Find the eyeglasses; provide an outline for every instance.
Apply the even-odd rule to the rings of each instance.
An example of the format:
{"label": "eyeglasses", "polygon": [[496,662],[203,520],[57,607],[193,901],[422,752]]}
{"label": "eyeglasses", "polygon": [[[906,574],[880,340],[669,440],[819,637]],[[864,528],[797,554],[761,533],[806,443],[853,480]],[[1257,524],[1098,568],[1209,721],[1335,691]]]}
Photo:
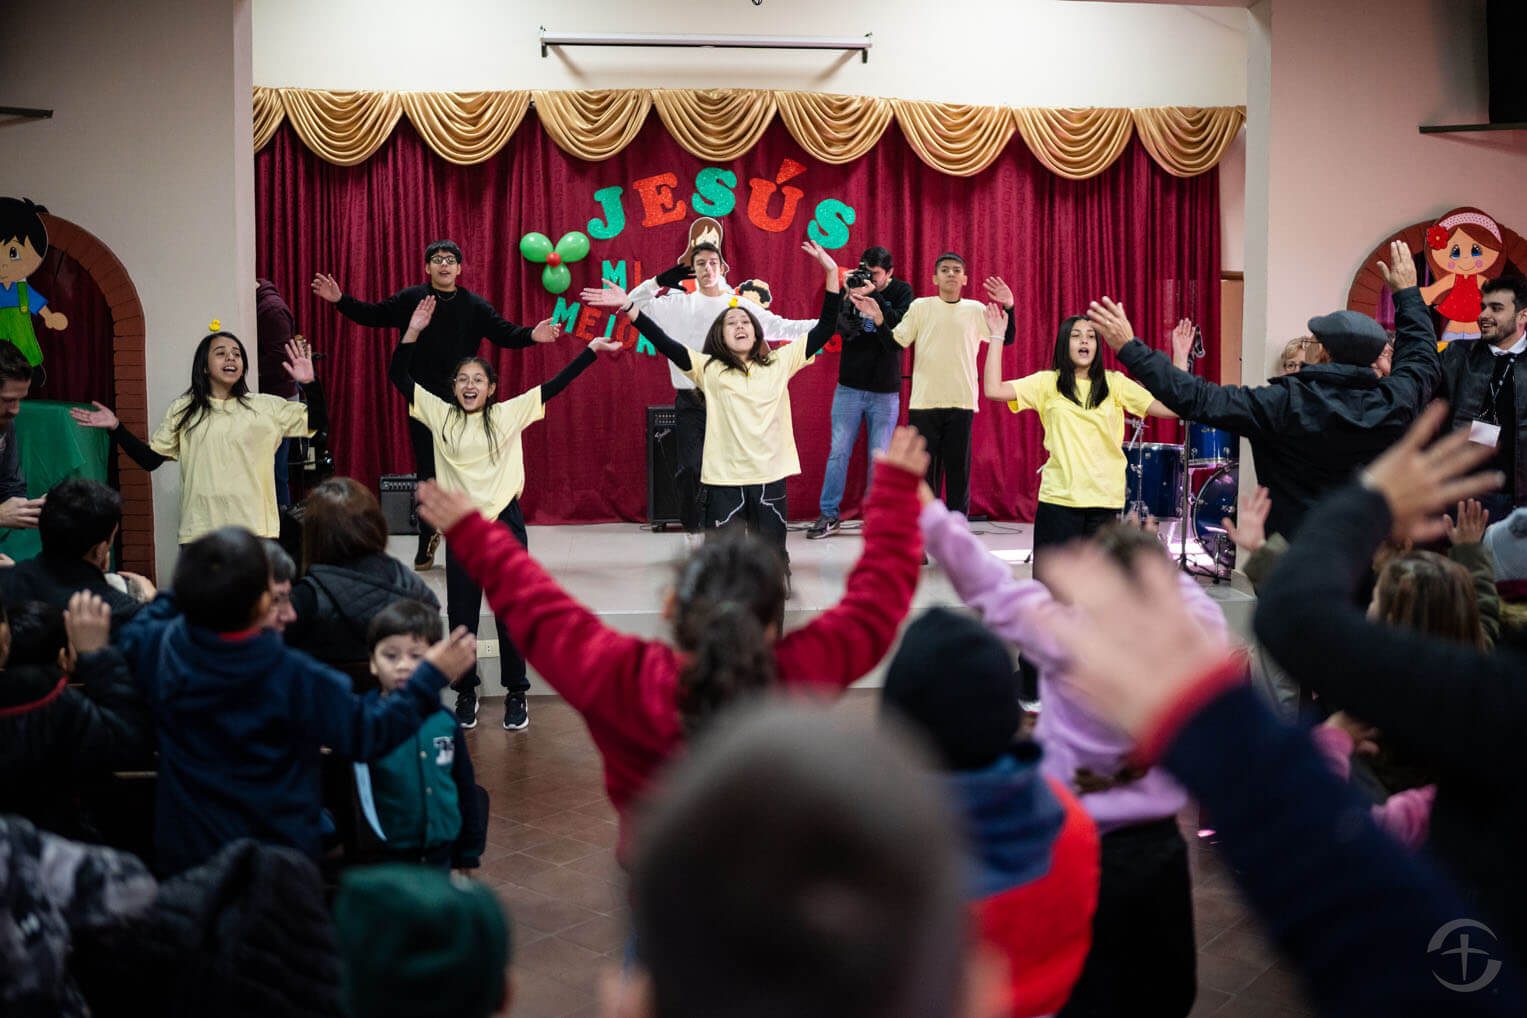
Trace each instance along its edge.
{"label": "eyeglasses", "polygon": [[429,260],[429,264],[440,266],[451,266],[459,264],[458,260],[455,256],[449,255],[434,255]]}

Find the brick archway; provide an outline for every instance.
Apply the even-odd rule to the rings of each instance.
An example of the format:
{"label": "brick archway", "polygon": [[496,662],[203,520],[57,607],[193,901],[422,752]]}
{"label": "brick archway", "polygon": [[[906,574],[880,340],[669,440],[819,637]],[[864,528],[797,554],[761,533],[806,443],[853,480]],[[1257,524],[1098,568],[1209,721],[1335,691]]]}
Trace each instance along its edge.
{"label": "brick archway", "polygon": [[[1436,219],[1430,219],[1410,225],[1386,238],[1370,252],[1355,276],[1348,295],[1347,308],[1376,317],[1381,296],[1386,285],[1376,266],[1376,261],[1389,259],[1389,244],[1396,240],[1405,240],[1418,260],[1424,252],[1426,231]],[[1499,223],[1503,244],[1501,270],[1508,264],[1520,270],[1527,270],[1527,239]]]}
{"label": "brick archway", "polygon": [[[41,216],[48,232],[49,246],[63,251],[90,275],[108,303],[113,323],[113,362],[114,410],[123,424],[137,435],[149,434],[146,385],[145,318],[137,291],[125,267],[106,244],[78,225],[50,213]],[[118,449],[117,456],[120,489],[123,500],[121,568],[155,577],[154,518],[151,483],[148,475]]]}

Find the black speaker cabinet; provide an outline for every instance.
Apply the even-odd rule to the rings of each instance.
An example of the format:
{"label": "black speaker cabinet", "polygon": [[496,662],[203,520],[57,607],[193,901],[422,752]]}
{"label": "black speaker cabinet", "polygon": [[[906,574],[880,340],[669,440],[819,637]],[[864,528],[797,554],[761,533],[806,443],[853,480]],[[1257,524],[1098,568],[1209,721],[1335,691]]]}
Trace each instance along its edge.
{"label": "black speaker cabinet", "polygon": [[1489,88],[1488,110],[1490,123],[1527,123],[1527,83],[1522,74],[1522,33],[1527,31],[1527,5],[1520,0],[1486,0],[1487,59]]}
{"label": "black speaker cabinet", "polygon": [[380,476],[380,506],[387,521],[389,534],[405,535],[418,534],[417,504],[415,496],[416,474],[393,474]]}
{"label": "black speaker cabinet", "polygon": [[650,525],[656,530],[681,523],[675,476],[677,453],[676,422],[674,408],[670,405],[651,405],[646,408],[646,449],[647,517]]}

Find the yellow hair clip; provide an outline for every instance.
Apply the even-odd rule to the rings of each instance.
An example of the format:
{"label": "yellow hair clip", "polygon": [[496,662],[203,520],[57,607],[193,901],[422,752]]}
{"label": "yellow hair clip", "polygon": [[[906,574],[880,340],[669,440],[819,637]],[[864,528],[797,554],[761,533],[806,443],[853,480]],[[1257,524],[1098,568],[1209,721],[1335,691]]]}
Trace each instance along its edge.
{"label": "yellow hair clip", "polygon": [[728,308],[734,308],[738,307],[739,303],[738,298],[734,295],[729,299],[728,304]]}
{"label": "yellow hair clip", "polygon": [[208,325],[208,332],[215,333],[221,331],[221,323],[220,319],[213,318]]}

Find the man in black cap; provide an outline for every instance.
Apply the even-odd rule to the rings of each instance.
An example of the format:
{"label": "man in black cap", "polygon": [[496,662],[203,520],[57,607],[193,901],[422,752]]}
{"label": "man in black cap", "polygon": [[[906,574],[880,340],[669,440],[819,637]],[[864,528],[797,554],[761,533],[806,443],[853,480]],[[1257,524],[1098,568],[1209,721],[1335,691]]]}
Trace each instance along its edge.
{"label": "man in black cap", "polygon": [[1375,319],[1345,309],[1310,319],[1308,326],[1330,360],[1321,364],[1318,354],[1296,374],[1278,377],[1259,387],[1217,385],[1173,367],[1168,357],[1137,339],[1122,307],[1106,297],[1090,306],[1088,316],[1134,378],[1181,418],[1223,428],[1250,440],[1260,482],[1268,488],[1272,502],[1266,529],[1291,538],[1305,512],[1325,493],[1349,481],[1354,471],[1387,449],[1442,387],[1441,369],[1431,317],[1418,291],[1415,265],[1407,243],[1391,243],[1390,264],[1377,263],[1395,298],[1396,331],[1391,374],[1381,379],[1373,367],[1389,339]]}

